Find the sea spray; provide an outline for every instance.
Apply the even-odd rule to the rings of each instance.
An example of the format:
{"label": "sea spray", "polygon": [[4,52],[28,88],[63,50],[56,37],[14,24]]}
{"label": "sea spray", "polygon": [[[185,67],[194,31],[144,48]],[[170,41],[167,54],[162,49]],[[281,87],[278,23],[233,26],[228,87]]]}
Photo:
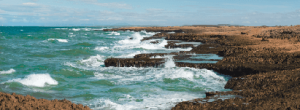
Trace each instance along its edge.
{"label": "sea spray", "polygon": [[169,56],[165,56],[166,60],[165,65],[164,63],[165,67],[166,68],[171,68],[176,67],[173,57],[175,55],[167,55]]}

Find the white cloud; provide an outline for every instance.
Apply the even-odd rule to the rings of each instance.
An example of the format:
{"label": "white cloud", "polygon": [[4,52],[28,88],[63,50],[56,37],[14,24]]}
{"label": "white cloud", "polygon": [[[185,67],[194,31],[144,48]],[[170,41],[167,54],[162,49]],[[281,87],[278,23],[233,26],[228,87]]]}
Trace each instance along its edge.
{"label": "white cloud", "polygon": [[22,3],[22,5],[27,6],[38,6],[38,4],[30,2],[26,2],[28,3]]}
{"label": "white cloud", "polygon": [[90,21],[90,19],[80,19],[78,20],[85,21]]}
{"label": "white cloud", "polygon": [[110,20],[115,21],[119,21],[123,20],[123,18],[113,17],[109,17],[107,18],[98,19],[96,20],[102,21],[106,21]]}
{"label": "white cloud", "polygon": [[240,19],[250,19],[247,17],[243,17]]}
{"label": "white cloud", "polygon": [[0,13],[5,13],[6,11],[0,9]]}
{"label": "white cloud", "polygon": [[5,21],[6,19],[2,17],[0,17],[0,21]]}
{"label": "white cloud", "polygon": [[132,9],[132,6],[125,3],[115,3],[117,2],[109,3],[101,3],[96,0],[68,0],[68,1],[83,2],[95,5],[107,7],[111,8],[115,8],[128,9]]}
{"label": "white cloud", "polygon": [[22,19],[13,19],[10,21],[15,22],[27,22],[29,21],[25,18],[20,18]]}
{"label": "white cloud", "polygon": [[146,10],[148,11],[164,11],[164,9],[151,8],[149,9]]}

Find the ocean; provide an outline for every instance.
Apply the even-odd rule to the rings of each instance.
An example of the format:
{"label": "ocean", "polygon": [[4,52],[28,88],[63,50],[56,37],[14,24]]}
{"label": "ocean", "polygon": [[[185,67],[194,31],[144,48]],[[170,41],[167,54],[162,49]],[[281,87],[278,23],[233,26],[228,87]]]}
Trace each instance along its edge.
{"label": "ocean", "polygon": [[148,37],[157,33],[142,31],[138,32],[128,31],[103,31],[103,29],[109,29],[114,27],[21,27],[12,27],[0,26],[0,91],[8,93],[14,92],[18,94],[26,95],[28,94],[38,98],[53,100],[54,99],[66,99],[78,104],[86,105],[95,110],[101,109],[114,110],[118,110],[169,109],[175,106],[178,102],[190,100],[197,98],[205,98],[205,91],[230,91],[224,88],[226,83],[231,77],[222,75],[211,70],[185,67],[176,67],[172,56],[163,56],[167,59],[165,63],[157,67],[105,67],[104,62],[106,58],[133,58],[135,54],[148,53],[167,53],[191,50],[193,48],[178,48],[172,49],[163,47],[168,43],[165,39],[155,39],[161,41],[157,44],[149,43],[154,40],[141,41],[144,37]]}

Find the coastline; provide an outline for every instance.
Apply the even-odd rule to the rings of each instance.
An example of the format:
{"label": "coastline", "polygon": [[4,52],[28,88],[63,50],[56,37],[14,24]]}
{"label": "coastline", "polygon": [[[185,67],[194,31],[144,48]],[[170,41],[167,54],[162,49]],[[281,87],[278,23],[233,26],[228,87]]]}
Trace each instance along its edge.
{"label": "coastline", "polygon": [[[190,51],[182,51],[178,53],[170,53],[174,55],[191,53],[202,54],[210,53],[219,55],[224,57],[223,59],[215,64],[204,64],[182,63],[176,62],[176,66],[183,67],[187,66],[190,67],[211,69],[222,74],[232,76],[225,86],[226,89],[231,89],[234,91],[222,92],[208,92],[206,98],[202,99],[197,99],[178,103],[172,110],[191,109],[300,109],[299,97],[298,93],[300,92],[298,83],[300,79],[298,72],[300,71],[298,63],[300,62],[300,45],[299,41],[300,31],[300,25],[297,26],[284,26],[272,27],[260,26],[256,27],[252,26],[225,26],[211,27],[199,26],[165,27],[131,27],[112,29],[106,29],[103,31],[124,31],[128,30],[133,31],[162,32],[151,37],[144,39],[147,40],[154,38],[164,37],[168,40],[181,40],[189,42],[202,42],[202,45],[195,47]],[[156,54],[141,54],[137,55],[133,58],[129,59],[110,58],[105,60],[105,66],[134,66],[143,67],[156,65],[157,59],[151,59],[149,57],[166,55],[167,53]],[[240,95],[245,98],[238,97],[224,100],[216,100],[212,102],[200,103],[201,101],[214,97],[212,96],[229,95]],[[183,47],[180,45],[173,45],[169,42],[169,47]],[[168,34],[168,32],[172,32],[175,34]]]}
{"label": "coastline", "polygon": [[[229,75],[233,77],[227,83],[224,88],[234,90],[232,91],[222,92],[218,91],[206,92],[206,98],[200,98],[188,101],[181,102],[171,109],[175,110],[180,109],[300,109],[299,98],[299,81],[300,71],[298,63],[300,62],[300,46],[299,42],[300,32],[300,26],[271,27],[235,26],[220,26],[216,27],[194,26],[176,27],[130,27],[114,29],[106,29],[103,31],[124,31],[128,30],[135,31],[141,31],[143,30],[155,32],[161,32],[150,37],[146,37],[141,40],[154,40],[158,38],[168,39],[168,44],[164,46],[167,48],[192,48],[192,51],[184,51],[169,53],[138,54],[131,58],[109,58],[105,60],[105,66],[117,66],[154,67],[164,63],[165,59],[160,57],[155,58],[155,56],[173,55],[175,60],[183,59],[191,54],[216,54],[225,58],[221,60],[213,60],[218,62],[214,64],[209,63],[205,64],[175,62],[176,66],[181,67],[206,68],[215,71],[224,75]],[[37,99],[29,95],[25,96],[21,95],[11,94],[1,92],[2,102],[1,107],[16,109],[22,108],[29,109],[91,109],[81,104],[75,104],[67,100],[55,100]],[[201,42],[202,44],[197,46],[190,44],[178,44],[177,40],[188,42]],[[221,99],[226,95],[237,96],[230,99]],[[154,41],[150,43],[156,44],[159,41]]]}

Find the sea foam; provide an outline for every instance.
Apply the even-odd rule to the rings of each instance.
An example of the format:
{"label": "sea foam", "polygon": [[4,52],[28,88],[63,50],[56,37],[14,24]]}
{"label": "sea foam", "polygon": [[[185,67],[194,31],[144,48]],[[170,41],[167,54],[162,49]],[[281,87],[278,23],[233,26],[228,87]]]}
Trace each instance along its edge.
{"label": "sea foam", "polygon": [[101,51],[109,49],[108,47],[97,47],[93,50]]}
{"label": "sea foam", "polygon": [[56,41],[66,43],[69,41],[66,39],[59,39],[49,38],[48,41],[58,40]]}
{"label": "sea foam", "polygon": [[120,35],[120,33],[112,31],[113,32],[111,32],[107,35]]}
{"label": "sea foam", "polygon": [[97,54],[96,56],[91,56],[90,58],[83,60],[81,60],[81,63],[86,64],[84,65],[95,67],[99,67],[100,65],[104,65],[104,61],[103,63],[104,59],[103,56],[101,56]]}
{"label": "sea foam", "polygon": [[12,69],[10,69],[6,71],[0,71],[0,74],[10,74],[16,72],[16,70]]}
{"label": "sea foam", "polygon": [[52,78],[49,74],[31,74],[27,76],[22,79],[20,78],[15,79],[7,81],[8,82],[18,82],[24,85],[29,86],[41,87],[45,87],[47,84],[50,85],[57,85],[58,83],[57,81]]}
{"label": "sea foam", "polygon": [[72,30],[75,31],[79,31],[80,29],[73,28]]}

